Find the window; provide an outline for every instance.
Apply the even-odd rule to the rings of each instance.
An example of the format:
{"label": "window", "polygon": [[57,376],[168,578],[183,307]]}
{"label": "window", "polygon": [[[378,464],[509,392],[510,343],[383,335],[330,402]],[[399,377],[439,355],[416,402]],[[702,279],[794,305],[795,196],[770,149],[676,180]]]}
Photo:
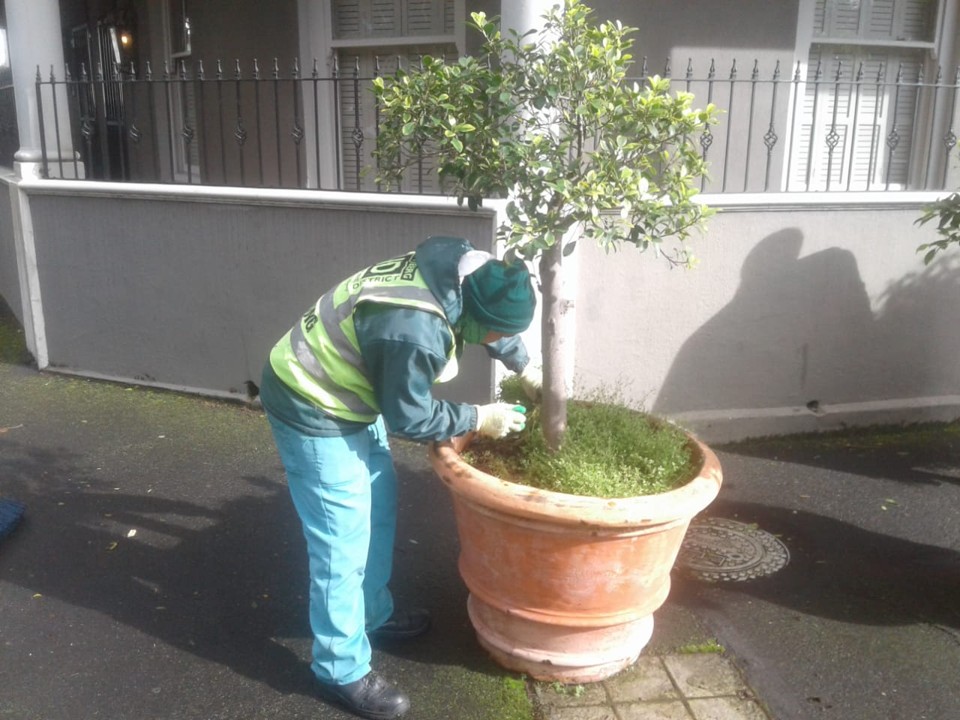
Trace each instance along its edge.
{"label": "window", "polygon": [[935,43],[940,6],[937,0],[815,0],[812,42],[809,52],[802,114],[795,138],[787,189],[832,190],[902,189],[911,186],[911,166],[919,160],[913,156],[924,146],[918,139],[926,130],[922,93],[917,84],[925,70]]}
{"label": "window", "polygon": [[191,55],[191,27],[187,0],[168,0],[168,19],[170,31],[170,53],[172,57],[182,57]]}
{"label": "window", "polygon": [[[191,82],[178,82],[167,85],[170,94],[169,119],[174,166],[173,173],[178,182],[200,182],[199,142],[196,136],[198,127],[195,84]],[[191,26],[188,0],[167,0],[166,24],[167,48],[170,72],[175,76],[183,70],[191,71]]]}
{"label": "window", "polygon": [[[361,173],[360,168],[373,165],[370,156],[376,142],[376,109],[369,81],[377,74],[384,75],[394,73],[400,63],[405,67],[415,65],[423,54],[452,59],[457,58],[456,24],[457,0],[335,0],[332,6],[333,48],[338,63],[340,80],[337,84],[341,185],[344,189],[377,190],[374,175]],[[430,193],[439,191],[436,174],[428,162],[409,173],[401,190]]]}

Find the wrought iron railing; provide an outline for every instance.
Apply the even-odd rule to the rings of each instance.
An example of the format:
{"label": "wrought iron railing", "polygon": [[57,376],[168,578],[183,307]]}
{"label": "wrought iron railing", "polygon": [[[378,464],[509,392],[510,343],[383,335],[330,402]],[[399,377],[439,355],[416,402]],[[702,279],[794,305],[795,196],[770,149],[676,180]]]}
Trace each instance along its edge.
{"label": "wrought iron railing", "polygon": [[[395,69],[400,59],[368,58],[362,71],[359,57],[323,76],[316,64],[304,74],[296,62],[283,74],[276,59],[265,74],[255,61],[247,72],[236,61],[228,72],[219,61],[210,73],[201,62],[155,73],[148,63],[140,74],[131,66],[67,74],[62,78],[37,76],[36,88],[40,119],[44,176],[128,181],[378,191],[371,151],[376,143],[378,112],[369,86],[373,77]],[[765,72],[755,60],[745,73],[734,60],[724,73],[711,60],[708,71],[698,76],[691,60],[681,76],[672,76],[673,88],[694,93],[698,106],[711,102],[722,110],[719,123],[691,141],[697,144],[712,169],[701,185],[704,192],[770,192],[940,190],[950,186],[955,172],[960,68],[948,78],[939,67],[932,77],[922,62],[848,62],[842,57],[815,64],[796,64],[787,69],[777,62]],[[422,193],[438,192],[438,184],[428,164],[413,171],[401,190]],[[645,60],[637,80],[642,82],[649,72]],[[659,74],[673,75],[669,63]]]}

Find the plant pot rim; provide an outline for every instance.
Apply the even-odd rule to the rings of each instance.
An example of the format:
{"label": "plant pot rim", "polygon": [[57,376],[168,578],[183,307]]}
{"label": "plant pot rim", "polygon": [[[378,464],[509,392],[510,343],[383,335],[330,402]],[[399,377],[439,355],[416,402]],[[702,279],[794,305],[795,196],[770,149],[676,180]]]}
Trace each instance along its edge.
{"label": "plant pot rim", "polygon": [[491,510],[533,520],[546,520],[559,524],[613,529],[617,528],[655,526],[694,516],[706,507],[718,494],[722,481],[722,474],[719,460],[710,448],[687,432],[701,459],[701,466],[697,476],[684,485],[663,493],[622,498],[605,498],[575,495],[540,489],[500,479],[475,468],[462,459],[461,453],[472,441],[474,432],[443,441],[429,443],[430,460],[441,479],[451,490],[463,499]]}

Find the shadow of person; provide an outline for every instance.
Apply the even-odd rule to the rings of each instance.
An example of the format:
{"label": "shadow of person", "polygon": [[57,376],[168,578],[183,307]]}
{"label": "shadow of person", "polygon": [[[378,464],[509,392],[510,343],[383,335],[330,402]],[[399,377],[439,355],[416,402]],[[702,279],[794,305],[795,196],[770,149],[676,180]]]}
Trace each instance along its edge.
{"label": "shadow of person", "polygon": [[749,581],[711,585],[692,579],[678,571],[676,599],[690,605],[711,604],[714,588],[749,595],[800,613],[860,625],[905,625],[921,623],[960,630],[960,552],[915,542],[873,531],[824,515],[749,502],[731,502],[720,498],[706,514],[756,525],[778,537],[790,550],[790,563],[774,574]]}
{"label": "shadow of person", "polygon": [[872,347],[873,318],[868,297],[852,253],[835,247],[800,258],[804,237],[798,228],[786,228],[764,238],[748,254],[741,269],[741,281],[734,298],[687,339],[677,354],[652,409],[661,415],[695,411],[803,406],[815,401],[842,402],[855,399],[861,390],[850,386],[849,376],[870,359],[863,349]]}

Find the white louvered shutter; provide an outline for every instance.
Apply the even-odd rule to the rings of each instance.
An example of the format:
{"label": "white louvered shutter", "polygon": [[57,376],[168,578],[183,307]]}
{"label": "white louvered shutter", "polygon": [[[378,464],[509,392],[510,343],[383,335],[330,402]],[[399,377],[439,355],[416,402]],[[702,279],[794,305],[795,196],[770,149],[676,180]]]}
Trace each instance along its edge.
{"label": "white louvered shutter", "polygon": [[[909,182],[918,95],[916,84],[927,53],[922,49],[898,46],[897,42],[931,40],[937,3],[926,0],[818,0],[814,15],[814,37],[808,61],[802,118],[796,131],[789,181],[789,190],[869,190],[905,187]],[[818,63],[822,73],[818,84],[816,77]],[[849,44],[836,43],[849,38]],[[841,72],[837,82],[838,62]]]}
{"label": "white louvered shutter", "polygon": [[[389,75],[395,72],[399,61],[405,68],[415,66],[422,55],[445,57],[448,61],[457,60],[456,52],[452,37],[455,26],[453,0],[336,0],[333,7],[334,37],[339,40],[382,38],[383,44],[373,47],[354,48],[344,47],[337,51],[341,77],[337,86],[339,125],[341,184],[345,190],[377,190],[374,161],[371,154],[376,144],[376,107],[370,85],[377,72],[377,60],[379,56],[379,75]],[[400,189],[405,192],[433,194],[441,191],[433,164],[425,162],[409,170]],[[438,45],[410,45],[408,38],[424,37],[438,38],[450,35],[452,41]]]}

